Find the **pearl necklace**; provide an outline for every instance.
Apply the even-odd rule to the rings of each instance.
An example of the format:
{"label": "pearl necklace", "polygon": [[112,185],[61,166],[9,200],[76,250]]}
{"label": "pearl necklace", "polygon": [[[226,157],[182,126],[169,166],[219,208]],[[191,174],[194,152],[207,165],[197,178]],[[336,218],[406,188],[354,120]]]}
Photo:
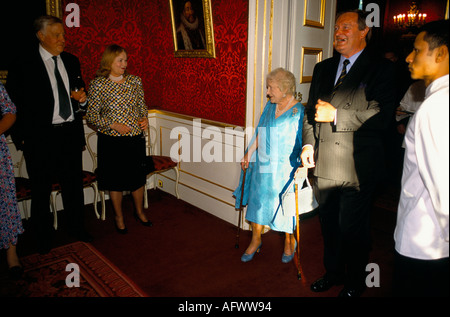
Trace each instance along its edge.
{"label": "pearl necklace", "polygon": [[109,79],[116,82],[120,82],[123,78],[123,75],[118,76],[114,76],[110,74],[109,77]]}
{"label": "pearl necklace", "polygon": [[293,101],[294,97],[295,96],[292,96],[287,105],[282,109],[279,108],[279,104],[277,104],[275,113],[277,117],[279,115],[280,115],[284,112],[285,112],[286,108],[287,110],[289,106],[292,101]]}

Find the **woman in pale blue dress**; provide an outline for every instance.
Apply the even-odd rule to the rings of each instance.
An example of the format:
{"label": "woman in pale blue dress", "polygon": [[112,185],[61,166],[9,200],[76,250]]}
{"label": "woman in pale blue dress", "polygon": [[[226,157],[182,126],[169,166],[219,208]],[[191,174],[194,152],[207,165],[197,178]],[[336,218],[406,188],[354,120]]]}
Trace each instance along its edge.
{"label": "woman in pale blue dress", "polygon": [[[302,144],[301,135],[304,112],[304,106],[294,99],[295,89],[295,76],[290,72],[279,67],[269,73],[266,80],[267,84],[267,95],[269,100],[262,114],[254,136],[241,163],[242,170],[246,169],[246,175],[242,203],[247,206],[246,220],[251,223],[252,231],[252,241],[241,258],[242,262],[249,262],[262,246],[261,233],[263,228],[266,224],[273,230],[285,232],[285,244],[282,259],[284,263],[291,261],[294,255],[296,243],[293,233],[296,218],[286,219],[279,213],[280,194],[287,183],[300,164],[299,156]],[[242,186],[243,174],[242,172],[239,185],[233,194],[236,198],[236,208],[239,208]]]}

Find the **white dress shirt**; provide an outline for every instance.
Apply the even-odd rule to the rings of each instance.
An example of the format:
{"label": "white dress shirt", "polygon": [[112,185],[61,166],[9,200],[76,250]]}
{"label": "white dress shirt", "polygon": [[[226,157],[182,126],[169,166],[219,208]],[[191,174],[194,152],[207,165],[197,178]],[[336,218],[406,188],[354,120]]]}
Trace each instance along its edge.
{"label": "white dress shirt", "polygon": [[402,180],[402,187],[398,209],[397,224],[394,234],[395,244],[395,249],[401,254],[408,257],[427,260],[449,257],[449,75],[445,75],[432,82],[427,88],[425,94],[425,100],[413,116],[408,126],[405,136],[406,149],[405,153]]}
{"label": "white dress shirt", "polygon": [[[71,114],[66,121],[59,115],[59,103],[57,83],[54,73],[55,69],[55,63],[53,59],[52,60],[53,55],[46,50],[39,44],[39,51],[44,63],[48,73],[50,80],[53,92],[55,102],[53,116],[52,124],[59,124],[64,122],[73,121],[74,117],[73,111],[71,106]],[[58,69],[60,73],[67,91],[69,97],[70,95],[70,87],[68,75],[60,56],[57,56]]]}

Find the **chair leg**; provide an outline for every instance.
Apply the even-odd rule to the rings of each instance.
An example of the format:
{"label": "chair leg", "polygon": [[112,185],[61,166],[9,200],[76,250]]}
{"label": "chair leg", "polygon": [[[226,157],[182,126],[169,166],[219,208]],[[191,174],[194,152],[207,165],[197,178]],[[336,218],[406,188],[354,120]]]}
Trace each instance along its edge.
{"label": "chair leg", "polygon": [[98,188],[96,183],[92,183],[90,186],[93,188],[94,192],[94,204],[93,202],[94,207],[94,211],[97,218],[98,220],[100,217],[100,216],[98,212],[97,206],[98,198]]}
{"label": "chair leg", "polygon": [[56,200],[58,193],[58,192],[54,191],[56,192],[52,192],[50,198],[50,203],[51,211],[53,214],[54,218],[54,222],[53,226],[56,231],[58,227],[57,212]]}
{"label": "chair leg", "polygon": [[102,206],[102,212],[101,219],[104,220],[106,219],[105,202],[105,195],[104,191],[100,191],[100,198]]}
{"label": "chair leg", "polygon": [[178,190],[179,178],[179,171],[177,167],[174,167],[174,169],[176,173],[176,179],[175,190],[177,199],[179,199],[180,198]]}
{"label": "chair leg", "polygon": [[30,219],[29,218],[29,215],[27,205],[27,200],[23,200],[21,201],[24,214],[26,220]]}

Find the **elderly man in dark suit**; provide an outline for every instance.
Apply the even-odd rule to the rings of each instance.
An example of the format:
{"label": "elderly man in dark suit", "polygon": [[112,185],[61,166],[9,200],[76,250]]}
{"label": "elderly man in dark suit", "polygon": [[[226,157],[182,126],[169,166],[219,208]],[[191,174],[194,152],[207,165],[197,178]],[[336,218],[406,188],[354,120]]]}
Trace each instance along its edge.
{"label": "elderly man in dark suit", "polygon": [[366,45],[371,31],[366,24],[364,12],[356,10],[342,13],[337,17],[334,35],[334,47],[339,54],[315,65],[303,127],[304,146],[301,156],[304,167],[314,167],[315,185],[315,193],[319,203],[319,214],[324,242],[324,263],[326,274],[311,285],[311,289],[316,292],[326,291],[334,285],[345,284],[339,296],[360,296],[365,288],[365,268],[368,263],[370,247],[370,214],[371,200],[379,175],[383,173],[383,153],[382,135],[393,113],[394,105],[392,86],[394,76],[392,63],[371,55]]}
{"label": "elderly man in dark suit", "polygon": [[39,47],[20,58],[8,73],[7,89],[17,108],[17,123],[11,134],[18,149],[23,149],[28,173],[32,183],[31,219],[37,233],[39,253],[48,253],[51,248],[53,232],[49,201],[52,182],[56,180],[61,186],[64,209],[69,216],[70,233],[79,240],[90,241],[92,237],[85,232],[83,212],[84,208],[84,199],[82,181],[82,152],[85,145],[82,117],[77,110],[80,103],[86,103],[86,94],[83,88],[76,92],[73,87],[82,85],[80,65],[78,58],[64,51],[65,46],[64,27],[61,20],[52,16],[43,16],[35,20],[36,35],[39,40]]}

